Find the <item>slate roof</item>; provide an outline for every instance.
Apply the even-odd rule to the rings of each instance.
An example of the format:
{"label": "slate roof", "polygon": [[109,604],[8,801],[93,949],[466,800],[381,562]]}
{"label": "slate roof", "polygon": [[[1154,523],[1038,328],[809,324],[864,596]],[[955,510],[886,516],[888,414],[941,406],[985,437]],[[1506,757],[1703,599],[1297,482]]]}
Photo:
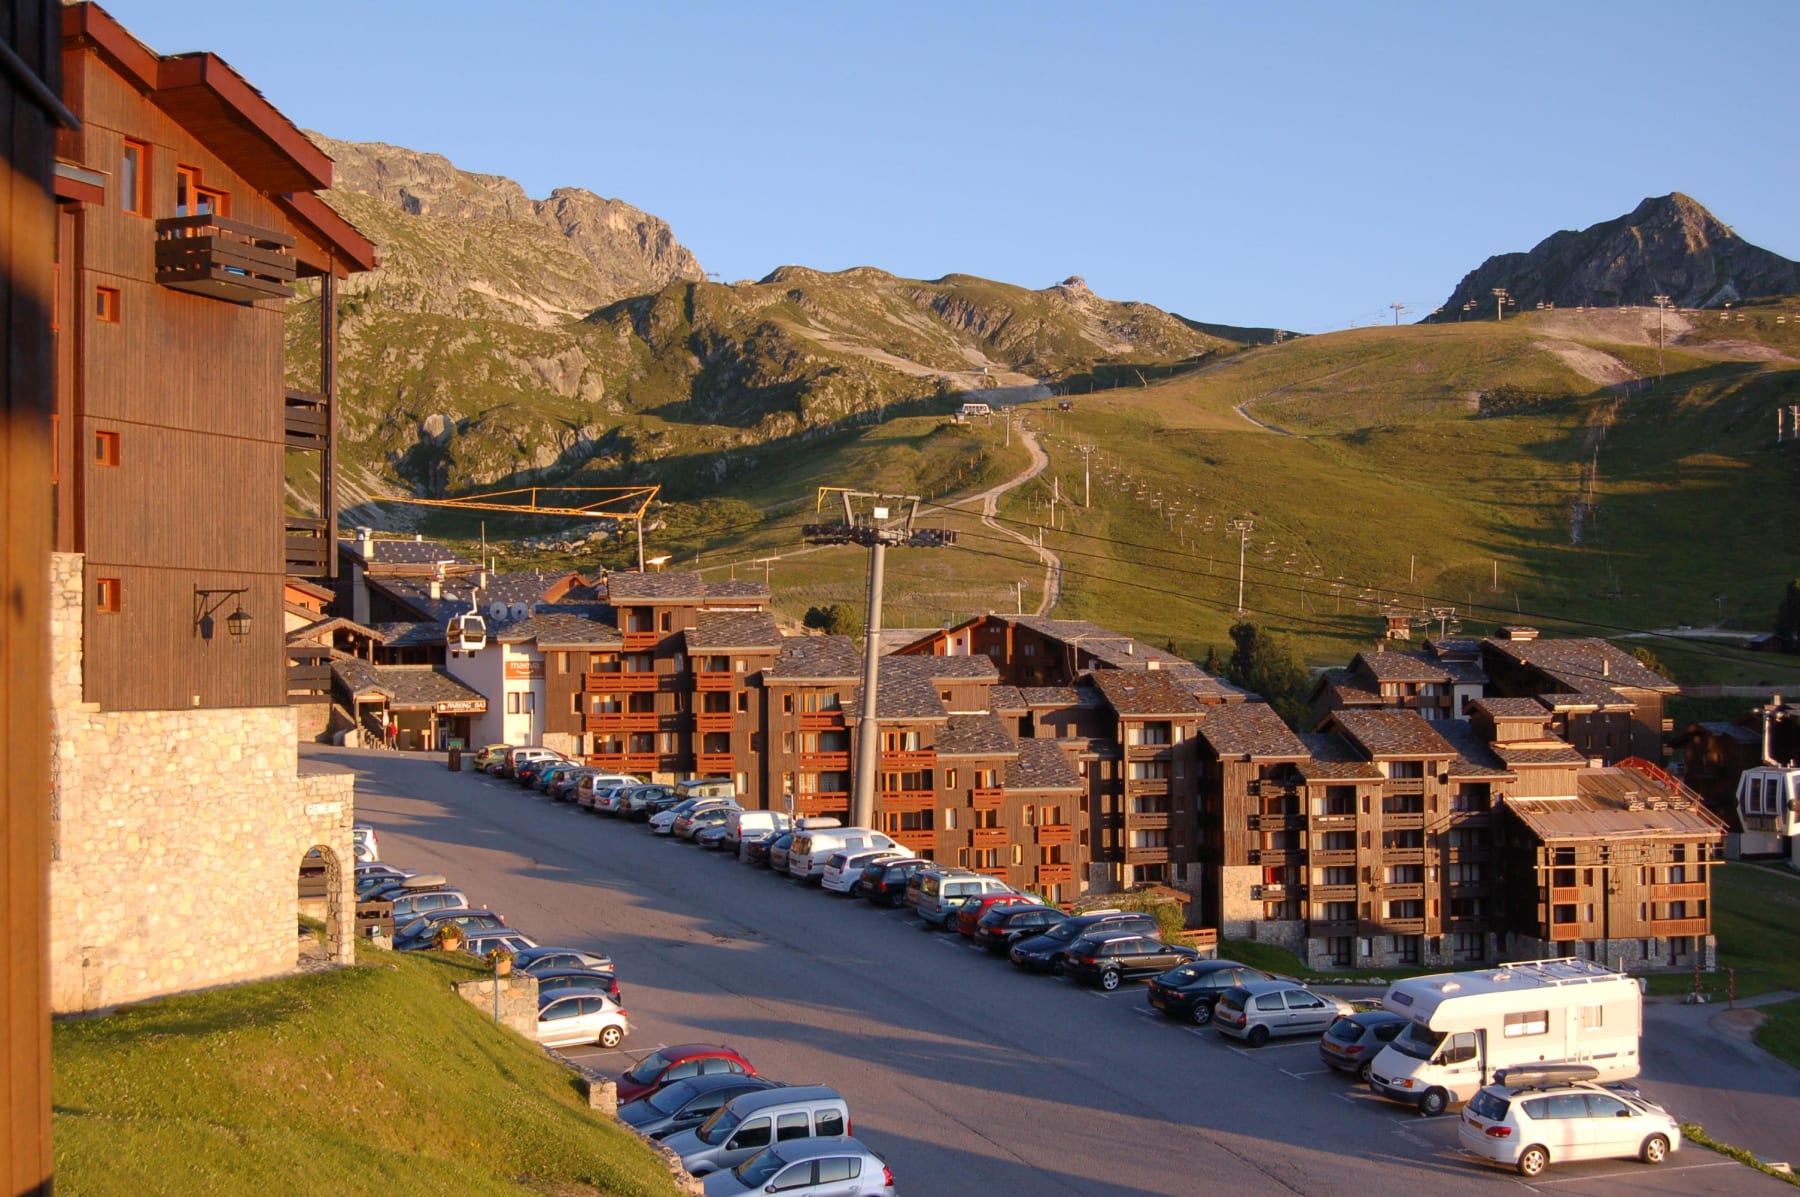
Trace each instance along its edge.
{"label": "slate roof", "polygon": [[1199,724],[1198,734],[1222,758],[1301,761],[1309,754],[1306,744],[1288,728],[1271,707],[1261,703],[1244,703],[1209,710]]}
{"label": "slate roof", "polygon": [[1531,745],[1496,743],[1490,746],[1494,754],[1512,768],[1545,767],[1549,766],[1580,767],[1588,764],[1588,758],[1577,749],[1565,743]]}
{"label": "slate roof", "polygon": [[939,757],[1010,757],[1016,753],[1015,744],[996,716],[990,714],[966,715],[951,715],[947,724],[936,735],[935,750]]}
{"label": "slate roof", "polygon": [[446,622],[452,617],[470,611],[472,594],[490,634],[495,634],[513,618],[493,616],[490,605],[498,601],[509,607],[516,603],[524,603],[528,614],[543,601],[544,595],[554,584],[568,578],[567,571],[520,571],[509,573],[489,573],[486,587],[476,589],[474,576],[450,576],[441,583],[441,598],[433,599],[430,594],[431,578],[427,576],[371,577],[369,583],[419,612],[423,618]]}
{"label": "slate roof", "polygon": [[1299,737],[1310,753],[1310,759],[1297,765],[1298,772],[1309,781],[1328,780],[1344,780],[1349,781],[1380,780],[1384,775],[1374,763],[1363,758],[1354,747],[1336,734],[1322,733],[1306,733]]}
{"label": "slate roof", "polygon": [[883,674],[896,667],[902,670],[918,670],[921,675],[940,681],[963,680],[986,680],[999,678],[998,669],[993,660],[985,655],[960,655],[956,656],[910,656],[893,659],[883,658],[880,669]]}
{"label": "slate roof", "polygon": [[394,538],[378,538],[370,541],[370,552],[365,555],[361,541],[353,537],[341,538],[337,544],[358,560],[380,564],[432,565],[442,561],[464,567],[477,568],[477,564],[446,545],[430,541]]}
{"label": "slate roof", "polygon": [[1467,704],[1468,709],[1481,709],[1497,720],[1511,720],[1528,719],[1545,723],[1549,721],[1550,712],[1537,698],[1525,697],[1483,697]]}
{"label": "slate roof", "polygon": [[1606,687],[1595,687],[1582,690],[1567,690],[1537,695],[1538,700],[1551,710],[1561,711],[1576,710],[1635,710],[1637,704],[1616,690]]}
{"label": "slate roof", "polygon": [[1027,701],[1019,688],[1009,685],[995,685],[989,689],[989,707],[997,714],[1025,714],[1029,709]]}
{"label": "slate roof", "polygon": [[374,630],[380,635],[385,646],[390,648],[441,645],[445,644],[445,623],[433,621],[391,621],[375,625]]}
{"label": "slate roof", "polygon": [[1445,773],[1452,779],[1511,778],[1516,776],[1507,766],[1507,762],[1486,742],[1479,737],[1467,718],[1435,722],[1431,727],[1457,750],[1457,757],[1449,762]]}
{"label": "slate roof", "polygon": [[1024,739],[1017,743],[1018,758],[1006,764],[1002,785],[1006,790],[1081,790],[1084,782],[1056,741],[1047,739]]}
{"label": "slate roof", "polygon": [[1577,693],[1610,691],[1620,686],[1673,694],[1679,687],[1641,664],[1629,653],[1598,637],[1521,641],[1490,639],[1483,641],[1483,649],[1536,669],[1552,679],[1564,690]]}
{"label": "slate roof", "polygon": [[1414,711],[1383,709],[1344,709],[1332,713],[1331,720],[1375,758],[1452,758],[1457,751],[1433,729],[1431,724]]}
{"label": "slate roof", "polygon": [[540,608],[537,613],[522,620],[507,624],[493,637],[500,642],[515,643],[535,641],[540,648],[583,648],[604,647],[619,648],[623,639],[615,626],[551,608]]}
{"label": "slate roof", "polygon": [[[891,673],[885,667],[879,672],[876,716],[879,721],[941,721],[949,718],[948,710],[939,695],[936,683],[928,676],[920,674]],[[863,688],[859,682],[844,699],[846,722],[853,725],[860,721]]]}
{"label": "slate roof", "polygon": [[1100,668],[1084,675],[1120,716],[1130,718],[1185,715],[1200,712],[1204,705],[1174,678],[1161,671],[1131,671]]}
{"label": "slate roof", "polygon": [[385,638],[380,631],[343,617],[328,617],[290,631],[286,636],[287,643],[292,644],[304,641],[316,641],[340,629],[348,630],[379,643],[385,643]]}
{"label": "slate roof", "polygon": [[1733,722],[1721,721],[1702,721],[1691,725],[1690,734],[1693,728],[1712,736],[1731,739],[1745,745],[1755,745],[1760,744],[1762,734],[1760,730]]}
{"label": "slate roof", "polygon": [[608,599],[614,603],[704,603],[710,600],[734,599],[767,603],[772,595],[767,583],[747,580],[707,581],[701,574],[692,572],[624,572],[610,574],[605,578]]}
{"label": "slate roof", "polygon": [[1424,641],[1425,649],[1438,663],[1447,665],[1456,659],[1479,662],[1480,652],[1480,641],[1474,638],[1432,637]]}
{"label": "slate roof", "polygon": [[743,649],[758,649],[773,650],[781,647],[783,639],[774,614],[767,612],[704,611],[696,613],[696,626],[683,633],[689,652]]}
{"label": "slate roof", "polygon": [[1019,692],[1028,707],[1048,707],[1095,706],[1099,704],[1099,695],[1090,687],[1022,687]]}
{"label": "slate roof", "polygon": [[1258,697],[1247,690],[1224,679],[1208,673],[1196,665],[1189,664],[1184,667],[1161,671],[1172,675],[1182,687],[1204,702],[1244,702]]}
{"label": "slate roof", "polygon": [[1581,770],[1577,775],[1577,795],[1572,798],[1542,799],[1509,799],[1505,806],[1544,842],[1603,839],[1613,844],[1633,840],[1706,840],[1721,842],[1727,829],[1725,823],[1693,795],[1674,790],[1648,775],[1621,766]]}
{"label": "slate roof", "polygon": [[1315,695],[1328,690],[1333,696],[1338,706],[1345,707],[1382,705],[1385,701],[1378,692],[1360,683],[1356,678],[1340,674],[1336,676],[1323,675],[1315,690]]}
{"label": "slate roof", "polygon": [[844,636],[792,636],[784,639],[776,659],[762,671],[765,680],[790,681],[859,681],[863,670],[862,656],[851,639]]}
{"label": "slate roof", "polygon": [[355,659],[344,659],[331,662],[334,679],[353,699],[375,695],[385,697],[392,709],[429,710],[439,702],[485,700],[483,695],[465,686],[441,670],[424,666],[381,666]]}
{"label": "slate roof", "polygon": [[1364,652],[1357,654],[1353,661],[1353,669],[1357,666],[1378,682],[1411,683],[1447,682],[1451,680],[1448,671],[1441,665],[1427,660],[1420,654],[1401,652]]}

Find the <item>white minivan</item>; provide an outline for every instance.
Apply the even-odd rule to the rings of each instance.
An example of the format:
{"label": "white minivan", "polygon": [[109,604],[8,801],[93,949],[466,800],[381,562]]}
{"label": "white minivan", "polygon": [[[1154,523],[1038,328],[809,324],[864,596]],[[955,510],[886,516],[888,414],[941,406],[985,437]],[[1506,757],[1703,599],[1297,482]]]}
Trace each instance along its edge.
{"label": "white minivan", "polygon": [[787,830],[791,822],[787,813],[767,810],[738,810],[730,812],[725,825],[724,840],[727,850],[742,858],[742,842],[773,831]]}
{"label": "white minivan", "polygon": [[802,829],[795,837],[788,851],[788,871],[790,876],[807,883],[819,882],[822,878],[827,858],[833,853],[850,850],[877,849],[891,851],[898,856],[909,857],[915,854],[884,834],[869,828],[841,827],[821,830]]}

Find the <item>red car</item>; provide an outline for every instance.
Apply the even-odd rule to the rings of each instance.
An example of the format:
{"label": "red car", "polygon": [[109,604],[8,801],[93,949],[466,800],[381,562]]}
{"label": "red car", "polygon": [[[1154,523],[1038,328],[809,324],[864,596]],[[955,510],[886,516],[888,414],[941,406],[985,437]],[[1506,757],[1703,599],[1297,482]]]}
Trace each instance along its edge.
{"label": "red car", "polygon": [[714,1044],[691,1043],[661,1048],[618,1077],[616,1083],[620,1105],[647,1096],[670,1082],[695,1076],[723,1074],[756,1075],[755,1067],[731,1047]]}
{"label": "red car", "polygon": [[952,925],[962,936],[973,937],[978,921],[985,912],[996,907],[1024,904],[1043,904],[1040,898],[1030,894],[1008,893],[996,893],[977,896],[963,903],[957,910],[952,919]]}

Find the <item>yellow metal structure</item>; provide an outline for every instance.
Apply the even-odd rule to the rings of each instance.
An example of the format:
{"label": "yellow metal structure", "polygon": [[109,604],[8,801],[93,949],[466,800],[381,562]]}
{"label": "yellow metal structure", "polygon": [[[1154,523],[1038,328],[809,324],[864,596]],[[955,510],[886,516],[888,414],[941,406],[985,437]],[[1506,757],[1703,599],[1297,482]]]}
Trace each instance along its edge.
{"label": "yellow metal structure", "polygon": [[[640,521],[660,493],[660,484],[636,487],[534,487],[468,495],[457,499],[431,499],[384,497],[380,501],[426,506],[489,511],[523,515],[543,515],[591,518],[603,516],[618,519]],[[558,506],[539,503],[539,494],[564,495],[599,494],[609,496],[574,506]],[[530,496],[524,501],[499,501],[514,496]],[[611,504],[630,505],[614,509]]]}

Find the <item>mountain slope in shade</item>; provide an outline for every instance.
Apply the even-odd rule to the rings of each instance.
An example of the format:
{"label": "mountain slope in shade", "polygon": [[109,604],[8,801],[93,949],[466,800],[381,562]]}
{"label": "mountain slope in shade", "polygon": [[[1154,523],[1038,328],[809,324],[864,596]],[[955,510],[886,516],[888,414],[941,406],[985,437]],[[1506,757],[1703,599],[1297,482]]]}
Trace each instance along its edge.
{"label": "mountain slope in shade", "polygon": [[1744,241],[1691,197],[1676,193],[1643,201],[1630,214],[1580,230],[1556,232],[1528,252],[1493,256],[1461,280],[1435,319],[1440,322],[1456,321],[1465,303],[1473,301],[1475,314],[1494,310],[1493,287],[1505,288],[1523,311],[1545,302],[1561,308],[1584,306],[1651,306],[1658,293],[1684,308],[1714,307],[1744,299],[1800,293],[1800,264]]}

